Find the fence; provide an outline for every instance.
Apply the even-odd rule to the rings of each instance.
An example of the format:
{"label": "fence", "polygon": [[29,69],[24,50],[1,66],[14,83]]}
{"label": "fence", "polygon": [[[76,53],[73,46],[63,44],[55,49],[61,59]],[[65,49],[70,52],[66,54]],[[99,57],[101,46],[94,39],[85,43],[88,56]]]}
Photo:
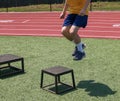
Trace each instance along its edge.
{"label": "fence", "polygon": [[[20,6],[21,8],[20,12],[21,11],[42,11],[40,10],[44,11],[48,10],[47,11],[49,10],[50,11],[54,10],[52,11],[57,10],[62,10],[63,6],[63,4],[65,0],[0,0],[0,11],[5,11],[3,12],[8,11],[6,12],[11,11],[12,11],[11,9],[12,7],[16,7],[17,8],[18,6],[19,8]],[[111,2],[109,3],[114,3],[111,1],[118,2],[118,7],[116,4],[115,7],[116,9],[120,10],[120,0],[97,0],[92,0],[91,5],[90,3],[90,8],[91,12],[93,10],[97,10],[101,9],[106,10],[105,6],[106,8],[108,5],[106,3],[106,1],[108,2],[109,1]],[[27,9],[23,8],[22,7],[25,7],[26,6],[31,6],[29,8],[29,10],[28,9],[28,7],[25,8]],[[112,7],[109,7],[109,9],[111,8],[115,5],[113,4]],[[15,11],[17,11],[17,9],[12,10]],[[30,5],[35,5],[34,7]],[[37,10],[34,10],[35,9]]]}
{"label": "fence", "polygon": [[[47,8],[49,8],[50,11],[52,10],[52,6],[51,6],[52,4],[60,4],[64,2],[64,0],[0,0],[0,9],[2,9],[1,11],[5,11],[6,10],[8,12],[8,9],[12,7],[23,7],[23,6],[37,5],[36,7],[38,7],[39,10],[39,7],[40,7],[40,10],[41,10],[41,8],[43,9],[44,7],[40,7],[40,4],[42,6],[43,4],[45,4],[48,6]],[[38,6],[39,5],[39,6]],[[31,8],[32,9],[32,8]],[[48,10],[48,9],[47,10]]]}
{"label": "fence", "polygon": [[53,4],[55,3],[58,4],[63,3],[63,0],[0,0],[0,8],[3,7],[13,7],[24,6],[29,5],[42,4],[51,4],[49,3]]}

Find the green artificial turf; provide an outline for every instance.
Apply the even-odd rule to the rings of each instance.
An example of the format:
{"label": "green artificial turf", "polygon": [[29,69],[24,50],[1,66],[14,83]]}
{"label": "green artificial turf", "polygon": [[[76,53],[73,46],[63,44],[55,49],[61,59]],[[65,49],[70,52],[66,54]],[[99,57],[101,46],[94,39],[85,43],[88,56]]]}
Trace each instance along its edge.
{"label": "green artificial turf", "polygon": [[[120,99],[120,67],[120,40],[104,39],[91,39],[83,38],[82,41],[87,44],[87,46],[85,50],[86,52],[86,58],[80,61],[73,61],[72,57],[71,55],[74,48],[74,44],[66,40],[65,38],[61,37],[28,37],[18,36],[20,37],[14,36],[0,36],[0,54],[13,54],[24,57],[25,65],[25,73],[23,74],[5,78],[1,78],[0,81],[0,100],[3,101],[118,101],[118,99]],[[40,87],[41,70],[47,68],[55,66],[58,65],[64,66],[70,68],[74,70],[75,80],[76,85],[77,89],[60,95],[56,95],[49,92],[45,91],[42,89]],[[54,82],[54,78],[48,75],[45,75],[45,80],[44,84],[48,84],[52,82]],[[71,79],[70,75],[66,75],[62,77],[63,82],[66,82],[71,83]]]}

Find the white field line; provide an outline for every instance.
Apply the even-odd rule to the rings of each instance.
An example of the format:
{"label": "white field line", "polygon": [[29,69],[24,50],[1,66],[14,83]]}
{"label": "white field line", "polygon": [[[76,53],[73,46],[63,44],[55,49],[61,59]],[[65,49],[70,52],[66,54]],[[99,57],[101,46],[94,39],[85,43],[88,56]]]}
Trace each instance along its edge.
{"label": "white field line", "polygon": [[[12,36],[10,35],[19,36],[49,36],[54,37],[52,36],[57,37],[62,37],[64,35],[60,34],[44,34],[37,33],[35,34],[36,33],[32,34],[21,33],[23,34],[19,33],[21,34],[17,33],[0,33],[0,35],[7,36],[5,35]],[[108,36],[94,35],[80,35],[81,37],[88,38],[107,38],[116,39],[120,39],[120,36]]]}
{"label": "white field line", "polygon": [[120,39],[120,36],[107,36],[95,35],[80,35],[81,37],[90,38],[109,38]]}
{"label": "white field line", "polygon": [[98,30],[81,30],[80,33],[81,31],[86,32],[101,32],[99,33],[103,32],[104,34],[104,32],[113,33],[120,33],[120,31],[106,31],[102,30],[104,31]]}
{"label": "white field line", "polygon": [[[7,31],[5,30],[9,31],[13,30],[14,31],[20,31],[18,30],[23,31],[31,31],[35,30],[40,31],[61,31],[59,30],[58,30],[54,29],[56,30],[52,29],[10,29],[4,28],[6,29],[0,29],[3,30]],[[94,32],[92,33],[96,32],[99,33],[103,32],[104,34],[104,32],[113,33],[120,33],[120,31],[107,31],[95,30],[81,30],[78,32]]]}

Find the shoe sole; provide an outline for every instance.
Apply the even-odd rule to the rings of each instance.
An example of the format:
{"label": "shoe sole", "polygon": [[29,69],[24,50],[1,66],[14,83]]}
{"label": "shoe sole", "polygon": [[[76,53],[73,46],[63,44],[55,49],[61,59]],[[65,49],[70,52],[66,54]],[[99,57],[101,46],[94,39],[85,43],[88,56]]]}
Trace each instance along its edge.
{"label": "shoe sole", "polygon": [[81,59],[76,59],[74,56],[73,60],[77,60],[75,61],[81,60],[86,57],[86,54],[84,54],[84,57],[83,55]]}

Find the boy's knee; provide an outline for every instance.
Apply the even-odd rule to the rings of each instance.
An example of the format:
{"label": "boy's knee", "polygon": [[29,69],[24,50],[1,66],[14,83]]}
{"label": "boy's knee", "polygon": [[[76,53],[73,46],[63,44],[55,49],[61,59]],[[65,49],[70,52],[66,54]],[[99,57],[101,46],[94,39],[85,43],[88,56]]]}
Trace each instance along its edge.
{"label": "boy's knee", "polygon": [[70,32],[69,32],[72,38],[73,36],[74,38],[75,33],[76,35],[77,33],[76,34],[74,30],[70,30]]}
{"label": "boy's knee", "polygon": [[63,27],[61,31],[62,34],[64,35],[68,33],[69,31],[65,28]]}
{"label": "boy's knee", "polygon": [[73,39],[70,34],[69,32],[69,28],[67,27],[63,27],[61,31],[61,34],[66,37],[69,41],[72,41]]}
{"label": "boy's knee", "polygon": [[74,30],[70,30],[69,32],[71,35],[75,33],[75,31]]}
{"label": "boy's knee", "polygon": [[78,32],[78,28],[76,27],[72,27],[69,32],[72,37],[74,37]]}

